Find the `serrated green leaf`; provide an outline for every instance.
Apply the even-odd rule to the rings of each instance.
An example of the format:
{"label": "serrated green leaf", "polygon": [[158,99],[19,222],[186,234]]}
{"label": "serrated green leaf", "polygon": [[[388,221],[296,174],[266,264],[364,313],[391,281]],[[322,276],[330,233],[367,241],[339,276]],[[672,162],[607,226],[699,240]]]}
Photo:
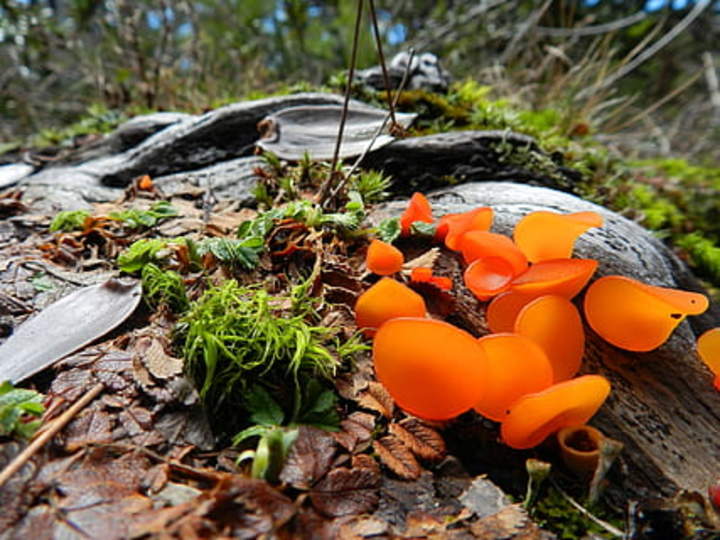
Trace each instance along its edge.
{"label": "serrated green leaf", "polygon": [[420,221],[416,221],[411,224],[410,230],[411,234],[414,234],[424,236],[434,236],[436,231],[436,225],[432,223],[428,223]]}
{"label": "serrated green leaf", "polygon": [[82,230],[84,225],[85,219],[91,215],[89,211],[85,210],[71,210],[69,211],[61,211],[54,217],[49,227],[50,232],[62,231],[65,232],[70,232],[76,230]]}
{"label": "serrated green leaf", "polygon": [[399,218],[388,218],[380,223],[378,227],[378,237],[383,241],[387,243],[392,243],[401,235],[401,228]]}
{"label": "serrated green leaf", "polygon": [[31,390],[14,388],[10,382],[6,381],[0,385],[0,436],[15,434],[27,438],[31,436],[40,425],[40,421],[26,421],[28,415],[37,417],[41,415],[45,409],[42,403],[43,395]]}
{"label": "serrated green leaf", "polygon": [[250,420],[256,424],[265,425],[281,425],[285,417],[283,410],[266,389],[259,385],[255,385],[249,391],[245,399],[245,405],[250,415]]}

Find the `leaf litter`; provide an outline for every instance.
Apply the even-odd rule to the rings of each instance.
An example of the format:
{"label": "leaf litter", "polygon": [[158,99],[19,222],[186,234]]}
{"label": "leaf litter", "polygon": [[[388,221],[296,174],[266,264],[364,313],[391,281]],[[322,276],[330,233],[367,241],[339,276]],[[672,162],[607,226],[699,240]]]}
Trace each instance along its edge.
{"label": "leaf litter", "polygon": [[[54,365],[54,376],[35,375],[30,382],[47,395],[44,422],[51,422],[95,384],[103,384],[102,394],[83,409],[54,439],[45,452],[36,454],[4,489],[8,531],[15,537],[41,538],[51,536],[120,538],[237,536],[251,538],[278,534],[303,537],[334,538],[445,536],[478,532],[482,520],[457,499],[471,481],[455,469],[438,426],[431,426],[398,410],[385,389],[374,379],[368,353],[361,347],[352,348],[352,370],[342,367],[333,383],[322,382],[314,399],[330,391],[332,410],[341,413],[332,431],[292,422],[326,410],[306,395],[299,400],[273,393],[281,412],[274,421],[290,423],[281,429],[298,431],[276,484],[248,477],[248,466],[235,460],[248,445],[233,450],[213,426],[217,419],[209,418],[200,393],[183,368],[174,331],[188,304],[171,302],[164,284],[155,297],[147,294],[147,276],[142,274],[146,304],[123,322],[113,333],[96,331],[94,341]],[[20,242],[0,245],[0,297],[7,299],[16,329],[29,314],[74,291],[82,291],[80,283],[98,287],[98,265],[106,273],[112,260],[139,241],[161,241],[138,259],[130,272],[140,272],[153,263],[161,280],[171,270],[179,273],[178,285],[192,302],[211,286],[233,277],[243,287],[263,278],[269,294],[287,293],[292,282],[306,284],[273,309],[285,310],[309,290],[316,299],[315,325],[336,329],[339,344],[354,337],[352,308],[359,293],[367,287],[357,241],[347,234],[358,223],[339,214],[324,214],[311,204],[300,203],[265,222],[259,213],[227,204],[206,216],[197,201],[177,198],[159,205],[161,193],[130,191],[125,199],[109,205],[97,205],[82,221],[82,227],[48,232],[49,219],[26,217],[29,234]],[[418,287],[435,312],[459,311],[466,327],[478,323],[470,299],[465,310],[454,305],[454,297],[438,289]],[[242,241],[257,255],[256,268],[242,270],[230,262],[245,257]],[[18,453],[17,442],[0,442],[0,455],[6,463]],[[31,284],[40,268],[50,287],[40,291]],[[266,237],[268,250],[257,249],[254,237]],[[523,534],[525,521],[509,534]],[[25,261],[45,265],[30,270]],[[16,214],[25,208],[13,202]],[[240,226],[240,241],[232,237]]]}

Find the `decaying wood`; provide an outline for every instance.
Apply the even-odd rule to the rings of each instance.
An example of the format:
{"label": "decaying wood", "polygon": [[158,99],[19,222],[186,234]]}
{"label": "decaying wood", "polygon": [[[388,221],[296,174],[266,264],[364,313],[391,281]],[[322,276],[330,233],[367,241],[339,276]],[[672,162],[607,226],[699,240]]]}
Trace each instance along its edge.
{"label": "decaying wood", "polygon": [[[717,475],[717,465],[720,460],[720,394],[712,386],[712,376],[693,351],[696,335],[708,328],[720,325],[720,308],[712,304],[706,313],[680,325],[668,342],[657,350],[646,353],[631,353],[611,346],[586,326],[587,342],[583,373],[600,373],[610,379],[612,390],[610,397],[591,423],[626,446],[618,461],[627,467],[623,487],[632,496],[658,496],[684,489],[703,492]],[[600,265],[596,277],[612,274],[626,275],[656,285],[702,290],[681,262],[659,241],[637,224],[613,212],[570,195],[545,188],[502,182],[486,182],[459,186],[431,194],[430,199],[437,216],[449,212],[462,212],[478,206],[490,206],[495,210],[494,231],[509,235],[519,218],[532,211],[549,210],[563,213],[592,210],[604,216],[605,226],[585,232],[576,243],[575,256],[599,260]],[[398,215],[406,202],[387,204],[374,218]]]}
{"label": "decaying wood", "polygon": [[[324,105],[314,106],[306,105],[284,109],[269,116],[261,122],[262,137],[257,143],[260,148],[274,153],[283,159],[300,160],[306,153],[316,160],[331,160],[333,156],[338,135],[338,122],[341,116],[342,107],[335,105]],[[348,111],[339,157],[346,158],[362,154],[387,116],[387,111],[366,106],[354,105]],[[393,141],[394,137],[386,133],[378,136],[371,148],[378,149]],[[417,115],[396,113],[396,121],[404,128],[408,127]]]}

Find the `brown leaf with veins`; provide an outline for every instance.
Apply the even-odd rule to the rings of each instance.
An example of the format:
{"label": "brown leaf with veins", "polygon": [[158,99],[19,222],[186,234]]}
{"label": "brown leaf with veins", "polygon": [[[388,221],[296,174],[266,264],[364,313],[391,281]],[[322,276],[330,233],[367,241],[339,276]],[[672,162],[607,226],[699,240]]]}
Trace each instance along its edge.
{"label": "brown leaf with veins", "polygon": [[376,471],[368,468],[347,468],[341,467],[331,470],[310,492],[310,497],[314,507],[323,514],[332,517],[367,513],[375,509],[379,500],[378,488],[380,487],[381,477]]}
{"label": "brown leaf with veins", "polygon": [[373,442],[373,448],[380,458],[381,462],[397,475],[404,479],[413,480],[419,478],[422,469],[409,448],[397,437],[393,435],[389,435]]}
{"label": "brown leaf with veins", "polygon": [[280,475],[280,479],[298,489],[309,489],[321,478],[327,473],[331,466],[336,449],[335,439],[327,432],[318,428],[303,425],[299,427],[299,433],[291,448]]}
{"label": "brown leaf with veins", "polygon": [[445,443],[442,437],[438,432],[414,418],[407,418],[398,423],[394,423],[390,424],[389,429],[390,433],[398,437],[418,458],[429,461],[439,461],[446,456],[446,448]]}
{"label": "brown leaf with veins", "polygon": [[373,381],[368,384],[367,391],[362,394],[357,401],[359,405],[368,409],[378,412],[386,418],[391,418],[394,412],[395,405],[393,400],[389,393],[381,383]]}

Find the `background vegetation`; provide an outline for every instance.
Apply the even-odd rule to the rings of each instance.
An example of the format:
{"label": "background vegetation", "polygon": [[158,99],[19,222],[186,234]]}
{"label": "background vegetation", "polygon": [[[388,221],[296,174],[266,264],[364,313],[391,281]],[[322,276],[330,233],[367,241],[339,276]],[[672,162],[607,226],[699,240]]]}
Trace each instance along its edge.
{"label": "background vegetation", "polygon": [[[159,108],[199,111],[258,92],[273,92],[300,84],[320,85],[348,64],[356,2],[336,0],[136,0],[0,0],[0,141],[13,140],[78,120],[92,104],[96,124],[113,123],[119,114]],[[492,86],[495,94],[530,109],[558,108],[600,133],[606,142],[640,156],[672,155],[716,163],[720,154],[720,99],[716,63],[720,62],[720,1],[637,0],[631,1],[599,0],[438,0],[377,0],[380,27],[388,55],[410,48],[437,53],[446,67],[457,79],[472,77]],[[368,25],[360,43],[359,67],[378,63]]]}

